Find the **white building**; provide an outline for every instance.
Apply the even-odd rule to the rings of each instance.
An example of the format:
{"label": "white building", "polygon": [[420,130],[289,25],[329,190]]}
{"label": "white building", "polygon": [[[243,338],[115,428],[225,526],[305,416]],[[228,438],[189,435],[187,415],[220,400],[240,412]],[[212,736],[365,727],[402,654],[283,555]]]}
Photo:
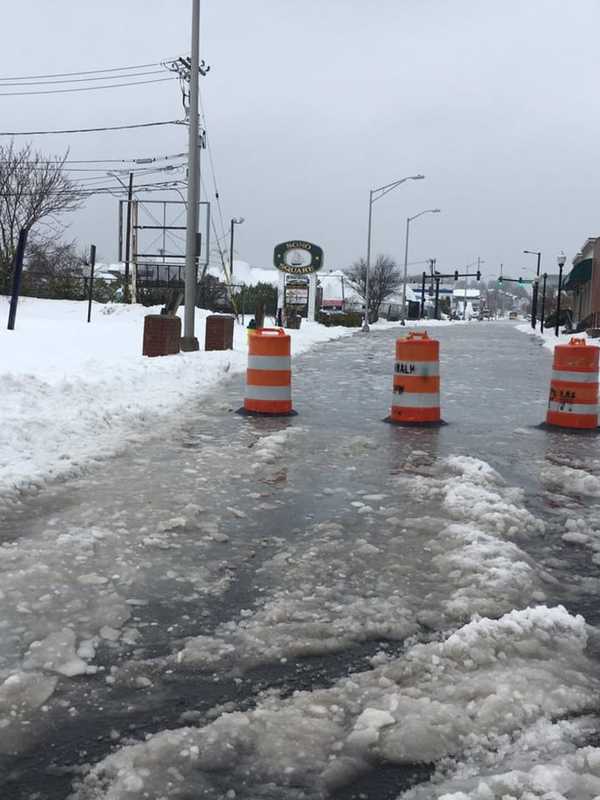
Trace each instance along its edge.
{"label": "white building", "polygon": [[480,290],[468,288],[453,289],[451,304],[453,313],[460,319],[470,319],[478,316],[480,309]]}

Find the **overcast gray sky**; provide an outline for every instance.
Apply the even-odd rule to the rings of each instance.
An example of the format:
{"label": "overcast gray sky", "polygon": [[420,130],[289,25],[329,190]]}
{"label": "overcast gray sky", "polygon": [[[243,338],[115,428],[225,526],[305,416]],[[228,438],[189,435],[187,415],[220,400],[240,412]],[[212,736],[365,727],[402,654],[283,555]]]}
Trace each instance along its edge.
{"label": "overcast gray sky", "polygon": [[[236,230],[238,256],[258,266],[270,266],[274,243],[294,237],[309,239],[324,247],[326,269],[344,267],[365,253],[369,189],[421,171],[427,180],[407,183],[375,204],[373,249],[403,260],[405,219],[428,207],[441,207],[443,214],[422,216],[412,225],[409,262],[436,257],[440,269],[455,269],[481,255],[486,275],[495,276],[502,262],[507,274],[535,264],[534,256],[522,256],[523,248],[543,250],[543,267],[554,271],[556,252],[563,248],[570,258],[587,237],[597,234],[598,149],[600,120],[595,32],[600,28],[600,4],[595,0],[250,0],[202,0],[201,53],[211,66],[202,88],[218,186],[226,222],[235,214],[247,218]],[[0,54],[0,77],[98,69],[156,61],[189,52],[191,0],[104,0],[97,2],[70,0],[1,0],[3,44]],[[0,97],[1,130],[70,128],[181,118],[181,97],[176,81],[125,88],[43,96]],[[186,147],[186,128],[174,126],[137,131],[33,138],[46,153],[61,153],[70,145],[72,159],[125,158],[182,152]],[[103,261],[116,258],[116,199],[100,196],[71,218],[70,235],[85,243],[96,241]]]}

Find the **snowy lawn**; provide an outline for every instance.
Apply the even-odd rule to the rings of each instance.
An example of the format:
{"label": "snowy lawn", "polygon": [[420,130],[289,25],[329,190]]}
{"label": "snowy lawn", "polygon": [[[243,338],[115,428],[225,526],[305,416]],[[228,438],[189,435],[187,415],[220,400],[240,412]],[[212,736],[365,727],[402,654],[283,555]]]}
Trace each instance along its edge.
{"label": "snowy lawn", "polygon": [[[158,420],[181,415],[184,402],[198,398],[229,373],[242,372],[247,366],[247,334],[241,325],[235,327],[234,351],[189,353],[160,358],[142,357],[143,316],[158,312],[159,308],[94,304],[91,325],[86,323],[87,303],[79,301],[59,301],[25,298],[20,301],[15,332],[0,328],[0,378],[2,385],[0,416],[3,422],[0,438],[0,499],[40,485],[49,480],[75,475],[94,459],[107,457],[153,431]],[[292,355],[298,355],[318,343],[353,333],[351,329],[304,323],[300,331],[292,331]],[[206,311],[197,310],[196,332],[202,348],[204,342]],[[8,301],[0,297],[0,319],[8,319]]]}

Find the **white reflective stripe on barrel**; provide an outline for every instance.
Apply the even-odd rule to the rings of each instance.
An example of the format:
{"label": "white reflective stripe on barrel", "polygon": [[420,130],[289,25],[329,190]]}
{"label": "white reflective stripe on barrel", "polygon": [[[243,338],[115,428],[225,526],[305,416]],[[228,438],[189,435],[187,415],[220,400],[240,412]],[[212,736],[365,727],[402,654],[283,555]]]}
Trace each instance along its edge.
{"label": "white reflective stripe on barrel", "polygon": [[548,402],[548,410],[551,412],[568,413],[596,415],[598,412],[598,404],[579,404],[568,401],[563,403],[552,401]]}
{"label": "white reflective stripe on barrel", "polygon": [[435,408],[440,406],[440,397],[439,393],[426,393],[404,392],[402,393],[393,393],[391,403],[392,407],[419,408]]}
{"label": "white reflective stripe on barrel", "polygon": [[247,365],[249,369],[276,371],[287,371],[291,370],[291,358],[284,356],[271,356],[249,355]]}
{"label": "white reflective stripe on barrel", "polygon": [[246,384],[245,398],[249,400],[282,401],[291,400],[291,385],[283,386],[267,386],[251,384]]}
{"label": "white reflective stripe on barrel", "polygon": [[394,374],[410,377],[439,377],[439,362],[423,362],[401,361],[395,361]]}
{"label": "white reflective stripe on barrel", "polygon": [[586,383],[598,383],[598,372],[586,372],[564,371],[552,370],[552,380],[569,382]]}

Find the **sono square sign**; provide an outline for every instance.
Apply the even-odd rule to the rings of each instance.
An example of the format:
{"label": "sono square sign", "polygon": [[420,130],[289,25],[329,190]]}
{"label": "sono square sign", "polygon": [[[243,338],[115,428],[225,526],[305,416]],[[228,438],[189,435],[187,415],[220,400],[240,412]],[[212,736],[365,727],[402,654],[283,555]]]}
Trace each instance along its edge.
{"label": "sono square sign", "polygon": [[323,266],[323,249],[312,243],[304,241],[289,241],[277,245],[274,250],[274,266],[282,272],[293,275],[309,275],[318,271]]}

